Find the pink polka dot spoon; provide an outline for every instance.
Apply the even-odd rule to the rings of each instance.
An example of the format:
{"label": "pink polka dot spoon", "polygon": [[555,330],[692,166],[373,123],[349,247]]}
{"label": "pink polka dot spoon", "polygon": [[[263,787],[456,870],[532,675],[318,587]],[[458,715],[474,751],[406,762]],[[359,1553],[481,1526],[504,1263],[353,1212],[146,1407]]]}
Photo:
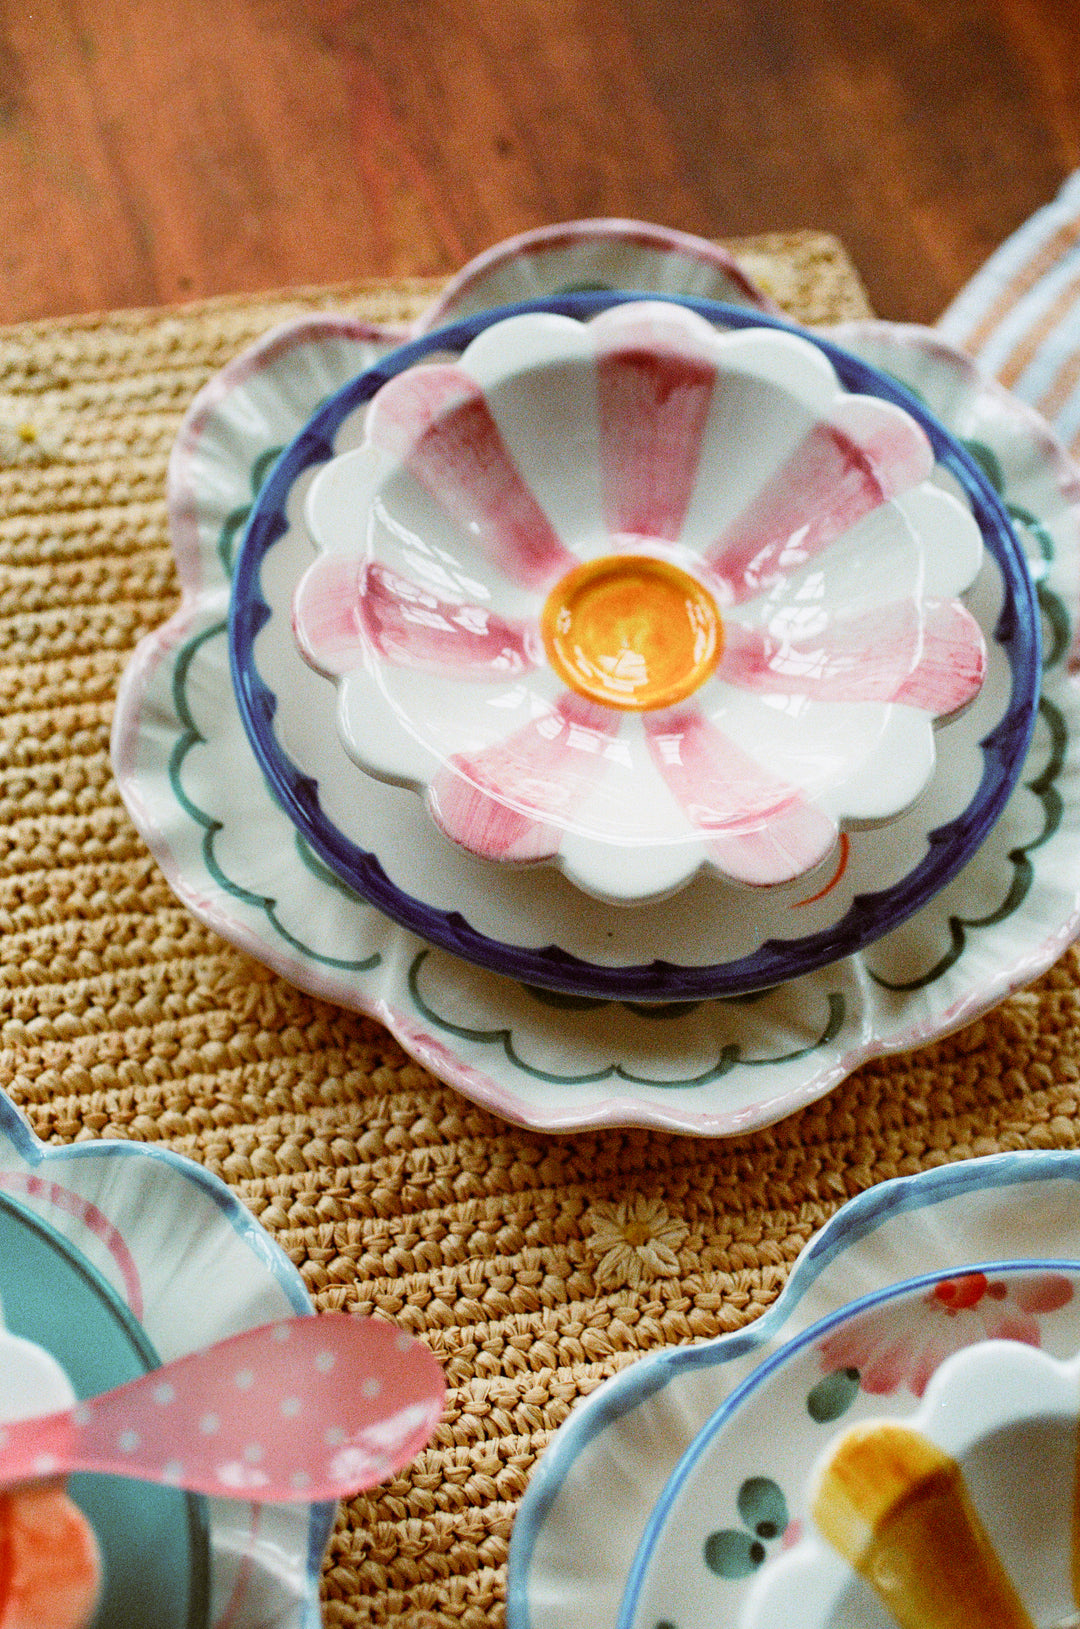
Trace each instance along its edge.
{"label": "pink polka dot spoon", "polygon": [[61,1476],[73,1471],[102,1471],[217,1496],[279,1502],[331,1500],[352,1495],[383,1480],[414,1457],[428,1440],[442,1412],[446,1381],[428,1348],[388,1323],[339,1313],[285,1319],[256,1328],[175,1360],[113,1390],[56,1413],[7,1421],[0,1428],[0,1487]]}

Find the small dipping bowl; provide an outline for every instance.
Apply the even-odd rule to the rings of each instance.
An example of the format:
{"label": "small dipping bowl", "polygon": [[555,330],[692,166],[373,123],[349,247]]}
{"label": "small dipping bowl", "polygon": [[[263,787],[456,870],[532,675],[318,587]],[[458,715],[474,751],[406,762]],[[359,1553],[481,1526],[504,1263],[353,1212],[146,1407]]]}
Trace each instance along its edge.
{"label": "small dipping bowl", "polygon": [[1080,1355],[1064,1363],[1021,1343],[996,1340],[956,1353],[932,1376],[920,1407],[905,1421],[862,1422],[829,1446],[812,1472],[807,1504],[814,1514],[807,1533],[793,1549],[763,1568],[748,1596],[738,1629],[880,1629],[917,1623],[927,1629],[1031,1629],[1071,1621],[1080,1603],[1080,1528],[1077,1524]]}

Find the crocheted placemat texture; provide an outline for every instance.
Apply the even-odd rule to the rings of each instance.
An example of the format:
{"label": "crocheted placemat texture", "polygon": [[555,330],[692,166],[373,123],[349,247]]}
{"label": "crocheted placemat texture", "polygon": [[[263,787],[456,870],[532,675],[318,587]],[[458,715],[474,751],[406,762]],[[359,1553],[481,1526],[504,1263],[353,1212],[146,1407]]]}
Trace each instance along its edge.
{"label": "crocheted placemat texture", "polygon": [[[120,1137],[171,1146],[224,1178],[298,1265],[317,1307],[388,1316],[428,1343],[446,1369],[450,1399],[434,1440],[405,1473],[343,1507],[324,1567],[326,1625],[498,1625],[504,1620],[505,1566],[514,1511],[540,1454],[577,1399],[645,1352],[738,1329],[776,1299],[795,1256],[841,1202],[882,1179],[1001,1149],[1077,1143],[1078,978],[1074,956],[964,1032],[914,1053],[867,1064],[819,1104],[755,1135],[719,1142],[634,1130],[551,1137],[514,1128],[473,1106],[414,1064],[378,1024],[304,995],[225,943],[178,904],[130,822],[111,776],[107,740],[118,678],[138,638],[167,619],[178,599],[164,505],[166,458],[182,413],[198,387],[242,348],[289,315],[335,307],[377,322],[409,320],[432,295],[432,283],[366,284],[26,324],[0,332],[0,926],[0,1081],[47,1142]],[[734,251],[791,315],[810,323],[869,314],[861,284],[842,247],[826,235],[802,233],[735,242]]]}

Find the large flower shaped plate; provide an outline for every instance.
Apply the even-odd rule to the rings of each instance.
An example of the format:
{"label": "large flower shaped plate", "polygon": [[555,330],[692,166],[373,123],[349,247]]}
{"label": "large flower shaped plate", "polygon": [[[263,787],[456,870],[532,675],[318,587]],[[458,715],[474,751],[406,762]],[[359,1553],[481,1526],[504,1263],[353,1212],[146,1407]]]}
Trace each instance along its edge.
{"label": "large flower shaped plate", "polygon": [[728,1135],[768,1123],[825,1093],[866,1057],[917,1045],[973,1018],[1049,966],[1076,935],[1080,921],[1080,884],[1074,863],[1080,814],[1076,738],[1080,710],[1072,668],[1080,547],[1076,473],[1043,423],[928,331],[877,323],[846,325],[836,339],[912,389],[976,455],[996,486],[1029,553],[1044,619],[1044,670],[1039,719],[1020,781],[988,838],[956,879],[897,930],[864,951],[753,998],[651,1006],[545,993],[433,947],[351,893],[313,854],[266,785],[242,725],[230,680],[227,625],[236,548],[259,490],[280,454],[324,400],[401,341],[341,316],[302,319],[270,335],[225,369],[193,403],[173,452],[169,492],[174,548],[185,596],[176,616],[141,644],[122,684],[114,725],[113,762],[127,806],[178,894],[203,921],[305,989],[381,1019],[413,1056],[467,1096],[514,1121],[553,1131],[617,1123],[653,1125],[704,1135]]}
{"label": "large flower shaped plate", "polygon": [[[651,1629],[673,1603],[649,1615],[635,1558],[645,1562],[695,1464],[696,1449],[755,1388],[757,1371],[814,1326],[824,1325],[809,1354],[806,1407],[819,1417],[824,1441],[832,1421],[910,1410],[934,1369],[953,1351],[993,1338],[1020,1339],[1065,1359],[1077,1351],[1080,1248],[1080,1154],[1027,1151],[971,1160],[877,1185],[842,1207],[801,1254],[778,1301],[744,1330],[700,1345],[659,1351],[631,1365],[577,1405],[533,1472],[510,1543],[508,1629],[624,1629],[639,1603]],[[717,1467],[723,1490],[686,1518],[698,1533],[690,1579],[713,1609],[709,1622],[735,1625],[754,1573],[779,1553],[798,1514],[799,1489],[774,1460],[742,1458],[742,1439],[732,1445],[731,1475]],[[892,1317],[890,1287],[910,1281],[913,1274],[934,1279],[911,1307],[914,1318]],[[837,1315],[863,1296],[869,1299],[863,1320]]]}
{"label": "large flower shaped plate", "polygon": [[[0,1290],[6,1326],[48,1348],[64,1367],[79,1395],[92,1395],[178,1356],[276,1318],[314,1312],[299,1273],[226,1186],[194,1163],[167,1150],[108,1140],[58,1147],[42,1145],[10,1100],[0,1094]],[[110,1477],[73,1478],[70,1488],[91,1519],[104,1551],[105,1591],[93,1629],[122,1629],[144,1615],[167,1629],[319,1629],[319,1570],[333,1520],[333,1505],[261,1505],[242,1500],[208,1500]]]}

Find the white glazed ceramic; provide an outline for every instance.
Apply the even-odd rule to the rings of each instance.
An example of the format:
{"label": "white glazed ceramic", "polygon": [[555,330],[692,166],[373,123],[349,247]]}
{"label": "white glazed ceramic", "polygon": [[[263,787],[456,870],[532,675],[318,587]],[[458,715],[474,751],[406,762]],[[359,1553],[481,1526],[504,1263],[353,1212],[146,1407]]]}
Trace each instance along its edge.
{"label": "white glazed ceramic", "polygon": [[292,621],[305,659],[336,683],[337,728],[348,755],[371,776],[419,792],[438,830],[481,860],[518,865],[551,861],[584,892],[617,905],[662,899],[706,871],[754,886],[788,883],[836,859],[841,828],[886,822],[916,802],[935,772],[935,725],[971,704],[987,671],[982,630],[958,599],[979,574],[983,540],[970,510],[933,482],[935,455],[923,428],[897,404],[845,390],[822,349],[790,332],[756,327],[725,333],[688,308],[643,301],[610,306],[582,321],[547,310],[515,315],[481,330],[455,361],[426,361],[389,377],[368,404],[361,446],[340,452],[313,475],[304,511],[320,555],[297,586]]}
{"label": "white glazed ceramic", "polygon": [[584,289],[623,290],[687,295],[775,312],[775,303],[756,286],[729,252],[714,242],[656,224],[616,218],[599,218],[549,225],[510,237],[496,244],[467,264],[449,283],[417,323],[415,331],[422,334],[498,306]]}
{"label": "white glazed ceramic", "polygon": [[[901,1423],[949,1458],[959,1473],[955,1483],[962,1511],[969,1499],[980,1532],[1033,1623],[1041,1625],[1072,1617],[1077,1605],[1072,1591],[1073,1505],[1077,1483],[1080,1356],[1063,1362],[1018,1341],[991,1340],[953,1355],[934,1373],[919,1406]],[[886,1629],[890,1615],[869,1584],[827,1540],[815,1519],[819,1500],[831,1494],[830,1464],[851,1445],[841,1432],[809,1470],[803,1534],[793,1548],[761,1569],[747,1593],[739,1629]],[[941,1517],[935,1500],[921,1535],[921,1561],[933,1568],[935,1585],[960,1602],[972,1583],[963,1573],[973,1558],[961,1547],[951,1553],[951,1529],[935,1541]],[[760,1388],[761,1397],[783,1385],[777,1369]],[[794,1470],[794,1456],[784,1452],[784,1464]],[[719,1449],[719,1433],[708,1450],[710,1457]],[[775,1399],[786,1415],[790,1399]],[[695,1622],[694,1613],[679,1620],[688,1626]],[[733,1410],[732,1429],[738,1433],[738,1417]]]}
{"label": "white glazed ceramic", "polygon": [[[98,1141],[59,1147],[41,1145],[8,1099],[0,1094],[0,1205],[4,1210],[5,1261],[0,1265],[6,1323],[54,1352],[52,1341],[73,1341],[65,1367],[84,1396],[247,1328],[312,1309],[298,1272],[243,1206],[217,1178],[172,1152],[128,1142]],[[110,1496],[111,1478],[88,1477],[68,1484],[108,1543],[152,1544],[154,1556],[134,1554],[144,1606],[156,1622],[188,1629],[319,1629],[319,1567],[332,1524],[333,1506],[304,1504],[274,1506],[204,1499],[122,1481]],[[169,1589],[169,1556],[162,1556],[161,1519],[168,1517],[171,1500],[177,1509],[176,1549],[191,1558],[186,1607],[178,1619],[176,1599],[154,1599],[154,1588]],[[59,1277],[22,1279],[11,1241],[18,1212],[25,1213],[36,1257],[54,1260]],[[66,1308],[58,1286],[70,1279],[84,1298],[77,1314]],[[125,1629],[107,1595],[102,1607],[108,1629]],[[117,1568],[106,1547],[106,1585]],[[92,1328],[81,1321],[92,1315],[100,1320]],[[110,1541],[107,1520],[119,1535]]]}
{"label": "white glazed ceramic", "polygon": [[[8,1560],[0,1587],[0,1621],[9,1624],[48,1623],[51,1629],[87,1629],[98,1612],[102,1591],[102,1548],[90,1519],[68,1492],[65,1478],[51,1478],[48,1482],[5,1488],[0,1503],[0,1554],[18,1558],[13,1565]],[[63,1367],[43,1344],[0,1327],[0,1443],[17,1422],[73,1408],[78,1396]]]}
{"label": "white glazed ceramic", "polygon": [[[410,1053],[468,1096],[510,1119],[550,1130],[636,1122],[714,1136],[749,1130],[820,1096],[867,1056],[917,1045],[974,1017],[1047,967],[1076,936],[1080,898],[1075,863],[1080,811],[1074,740],[1080,715],[1069,660],[1075,636],[1073,613],[1079,586],[1076,476],[1044,424],[927,331],[874,323],[844,327],[840,341],[914,387],[990,469],[1026,542],[1039,582],[1046,658],[1040,718],[1021,782],[980,852],[943,894],[871,951],[748,1001],[694,1002],[660,1016],[633,1003],[554,999],[435,950],[344,890],[311,855],[266,787],[240,722],[230,684],[225,620],[236,541],[276,452],[299,431],[318,402],[396,342],[343,318],[321,317],[281,329],[229,366],[195,402],[176,445],[169,482],[173,541],[186,596],[177,617],[142,644],[121,688],[114,731],[114,766],[128,806],[179,896],[208,924],[303,987],[385,1021]],[[411,796],[395,792],[390,830]]]}
{"label": "white glazed ceramic", "polygon": [[[577,1404],[532,1475],[512,1535],[508,1583],[508,1629],[615,1629],[637,1552],[651,1521],[664,1522],[669,1482],[700,1433],[721,1423],[775,1358],[824,1319],[839,1333],[803,1341],[806,1384],[799,1426],[806,1472],[831,1432],[849,1418],[913,1411],[932,1371],[953,1352],[986,1339],[1019,1338],[1062,1360],[1073,1358],[1080,1339],[1080,1154],[1027,1151],[969,1160],[876,1185],[844,1205],[801,1253],[778,1300],[745,1330],[694,1346],[659,1349],[626,1368]],[[755,1573],[780,1555],[789,1524],[797,1521],[803,1470],[781,1485],[769,1471],[784,1461],[783,1436],[771,1415],[761,1456],[725,1437],[734,1457],[720,1502],[694,1510],[699,1561],[693,1576],[717,1610],[710,1622],[734,1625]],[[909,1285],[913,1272],[952,1280],[952,1292],[909,1303],[926,1339],[913,1345],[898,1340],[890,1298],[896,1287]],[[876,1300],[858,1345],[846,1339],[857,1329],[845,1310],[862,1296]],[[713,1571],[699,1558],[706,1536],[726,1533],[709,1548],[732,1577]],[[815,1423],[804,1403],[815,1386],[822,1422]],[[967,1273],[971,1263],[982,1263],[980,1280]]]}
{"label": "white glazed ceramic", "polygon": [[[922,1431],[966,1468],[976,1460],[984,1440],[1039,1412],[1068,1421],[1073,1435],[1054,1444],[1015,1432],[1001,1449],[1017,1479],[1041,1443],[1043,1491],[1068,1447],[1074,1471],[1079,1390],[1069,1393],[1069,1373],[1059,1361],[1025,1343],[1046,1341],[1070,1361],[1080,1345],[1080,1266],[1035,1262],[926,1277],[873,1292],[801,1333],[766,1359],[724,1402],[683,1455],[652,1511],[630,1570],[618,1617],[619,1629],[653,1629],[662,1622],[698,1629],[719,1623],[753,1629],[886,1629],[890,1621],[874,1597],[817,1533],[810,1512],[810,1489],[821,1460],[846,1429],[881,1419],[900,1420]],[[1011,1539],[1003,1538],[1008,1516],[990,1495],[984,1449],[982,1474],[971,1490],[1011,1574],[1026,1552],[1022,1593],[1031,1594],[1035,1577],[1059,1585],[1069,1548],[1062,1542],[1055,1570],[1041,1564],[1069,1528],[1073,1474],[1058,1482],[1060,1517],[1052,1533],[1037,1531],[1017,1513]],[[1069,1609],[1056,1586],[1051,1599],[1040,1601],[1038,1621]],[[944,1358],[951,1346],[975,1342]]]}
{"label": "white glazed ceramic", "polygon": [[[987,502],[986,482],[961,447],[930,419],[923,420],[936,452],[935,476],[977,511],[985,542],[983,568],[969,599],[987,642],[988,676],[976,700],[949,729],[949,766],[911,810],[887,825],[842,835],[838,859],[815,876],[752,891],[712,875],[700,877],[674,897],[635,911],[593,900],[549,868],[492,866],[436,832],[416,798],[359,773],[340,744],[325,681],[301,659],[291,626],[295,586],[312,562],[312,544],[301,516],[307,491],[335,448],[342,454],[362,432],[365,404],[383,382],[453,343],[456,353],[486,324],[481,316],[450,335],[446,330],[399,349],[330,398],[284,453],[256,499],[234,570],[229,629],[234,685],[244,725],[270,786],[303,839],[345,884],[423,940],[538,990],[648,1002],[672,1003],[772,988],[851,955],[926,903],[964,865],[996,820],[1020,770],[1038,695],[1039,673],[1032,635],[1037,615],[1029,572],[1014,533]],[[355,640],[354,572],[347,567],[346,581],[322,609],[329,642]],[[831,363],[855,390],[887,392],[894,387],[846,353],[830,351]],[[725,325],[757,321],[723,307]],[[324,566],[333,581],[338,561],[331,555]]]}

